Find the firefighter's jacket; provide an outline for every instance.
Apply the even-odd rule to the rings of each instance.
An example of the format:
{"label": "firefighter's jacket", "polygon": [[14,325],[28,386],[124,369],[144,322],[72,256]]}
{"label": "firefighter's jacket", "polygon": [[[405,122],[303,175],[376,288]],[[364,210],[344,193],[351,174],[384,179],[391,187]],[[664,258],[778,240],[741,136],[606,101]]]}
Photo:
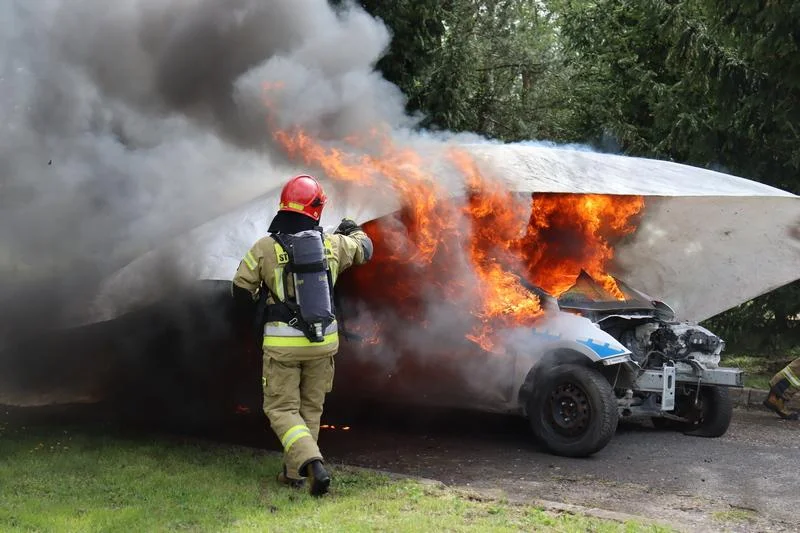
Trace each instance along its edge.
{"label": "firefighter's jacket", "polygon": [[[254,244],[241,261],[233,280],[233,284],[248,291],[256,300],[262,283],[269,288],[267,296],[267,304],[274,304],[273,294],[282,300],[294,297],[294,288],[290,282],[285,287],[283,270],[288,263],[288,256],[280,245],[270,236],[265,236]],[[310,342],[301,331],[282,322],[266,322],[264,333],[263,348],[277,359],[297,360],[310,359],[335,354],[338,350],[338,326],[335,320],[325,331],[324,342]],[[334,234],[325,234],[323,240],[332,280],[334,285],[340,273],[352,266],[366,263],[371,257],[373,248],[371,240],[364,232],[359,230],[348,235]]]}

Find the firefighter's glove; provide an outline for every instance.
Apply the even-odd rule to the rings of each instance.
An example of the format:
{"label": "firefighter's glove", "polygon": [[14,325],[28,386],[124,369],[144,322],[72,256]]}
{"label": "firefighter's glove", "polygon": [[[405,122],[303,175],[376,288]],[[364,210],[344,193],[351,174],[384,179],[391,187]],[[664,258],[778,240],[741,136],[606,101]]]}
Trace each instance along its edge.
{"label": "firefighter's glove", "polygon": [[349,235],[357,231],[361,231],[361,227],[354,221],[347,218],[343,218],[341,222],[334,233],[338,234]]}

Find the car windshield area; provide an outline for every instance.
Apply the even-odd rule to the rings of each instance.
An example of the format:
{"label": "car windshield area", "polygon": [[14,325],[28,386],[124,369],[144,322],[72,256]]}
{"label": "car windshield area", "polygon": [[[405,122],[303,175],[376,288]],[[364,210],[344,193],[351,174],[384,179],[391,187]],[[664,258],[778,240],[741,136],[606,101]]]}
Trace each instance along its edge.
{"label": "car windshield area", "polygon": [[612,278],[616,284],[615,288],[605,286],[582,270],[573,286],[559,296],[558,302],[561,307],[595,307],[599,304],[604,307],[609,306],[617,308],[635,308],[656,309],[657,305],[652,298],[638,290],[634,289],[618,278]]}

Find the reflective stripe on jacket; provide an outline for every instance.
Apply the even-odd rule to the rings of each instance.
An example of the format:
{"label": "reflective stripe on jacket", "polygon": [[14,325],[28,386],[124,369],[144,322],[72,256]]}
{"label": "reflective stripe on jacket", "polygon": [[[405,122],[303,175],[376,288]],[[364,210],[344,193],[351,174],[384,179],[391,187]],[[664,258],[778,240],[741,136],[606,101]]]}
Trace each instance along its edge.
{"label": "reflective stripe on jacket", "polygon": [[338,323],[334,320],[326,329],[324,333],[324,340],[321,342],[310,342],[301,331],[285,323],[279,322],[269,322],[265,325],[264,330],[263,346],[288,347],[315,346],[324,346],[334,344],[338,342]]}

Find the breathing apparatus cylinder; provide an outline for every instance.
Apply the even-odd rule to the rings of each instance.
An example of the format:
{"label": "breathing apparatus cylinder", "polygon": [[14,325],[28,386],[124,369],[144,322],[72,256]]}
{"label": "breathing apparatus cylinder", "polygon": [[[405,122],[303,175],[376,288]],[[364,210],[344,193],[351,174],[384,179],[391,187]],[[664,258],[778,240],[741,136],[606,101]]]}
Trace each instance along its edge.
{"label": "breathing apparatus cylinder", "polygon": [[321,232],[313,230],[308,230],[292,235],[293,261],[293,277],[296,301],[300,308],[301,317],[309,326],[310,340],[321,343],[324,339],[325,329],[333,322],[334,318],[331,297],[332,292],[329,281],[327,261]]}

